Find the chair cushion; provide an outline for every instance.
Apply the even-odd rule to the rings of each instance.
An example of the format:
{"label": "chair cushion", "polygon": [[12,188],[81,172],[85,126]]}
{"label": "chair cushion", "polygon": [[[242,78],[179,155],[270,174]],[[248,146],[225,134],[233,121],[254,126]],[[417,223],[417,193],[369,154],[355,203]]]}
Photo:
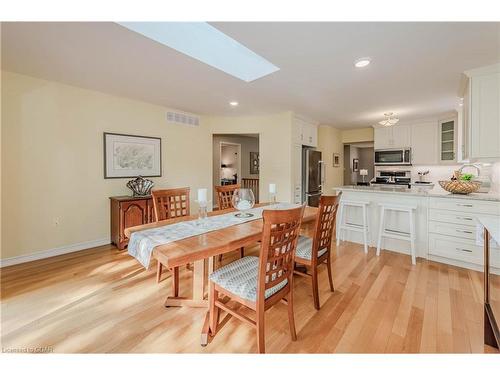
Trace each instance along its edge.
{"label": "chair cushion", "polygon": [[[309,237],[303,236],[299,236],[296,252],[296,257],[304,259],[311,260],[312,258],[312,249],[313,239]],[[318,252],[318,257],[322,256],[325,252],[326,254],[327,249],[323,249]]]}
{"label": "chair cushion", "polygon": [[[257,297],[258,271],[259,269],[259,258],[254,256],[246,256],[220,268],[214,272],[209,277],[210,280],[233,294],[246,300],[253,301],[255,302]],[[267,299],[280,290],[285,287],[288,281],[286,279],[265,291],[265,298]]]}

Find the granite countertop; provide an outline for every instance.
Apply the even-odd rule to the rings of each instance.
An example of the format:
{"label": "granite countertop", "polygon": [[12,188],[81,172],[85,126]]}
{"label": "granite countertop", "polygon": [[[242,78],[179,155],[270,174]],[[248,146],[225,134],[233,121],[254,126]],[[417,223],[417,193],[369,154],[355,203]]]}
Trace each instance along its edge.
{"label": "granite countertop", "polygon": [[500,217],[485,216],[481,216],[481,215],[476,217],[480,224],[486,228],[490,234],[491,238],[498,244],[500,244]]}
{"label": "granite countertop", "polygon": [[388,194],[399,194],[408,196],[431,197],[462,199],[482,200],[500,202],[500,193],[472,193],[467,195],[453,194],[450,193],[438,186],[431,188],[425,187],[399,188],[375,186],[342,186],[340,187],[333,188],[334,190],[347,191],[368,192]]}

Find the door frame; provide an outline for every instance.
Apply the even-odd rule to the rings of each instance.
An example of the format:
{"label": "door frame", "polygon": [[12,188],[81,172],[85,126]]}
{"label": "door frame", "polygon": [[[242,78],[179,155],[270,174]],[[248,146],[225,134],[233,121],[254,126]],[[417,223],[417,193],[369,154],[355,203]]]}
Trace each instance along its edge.
{"label": "door frame", "polygon": [[223,163],[221,162],[222,156],[222,148],[224,145],[237,146],[238,150],[238,155],[237,176],[237,183],[241,183],[242,174],[241,163],[242,156],[241,153],[241,144],[237,143],[224,141],[220,141],[219,144],[219,162],[220,160],[219,167],[219,181],[220,183],[221,175],[221,169],[220,165]]}

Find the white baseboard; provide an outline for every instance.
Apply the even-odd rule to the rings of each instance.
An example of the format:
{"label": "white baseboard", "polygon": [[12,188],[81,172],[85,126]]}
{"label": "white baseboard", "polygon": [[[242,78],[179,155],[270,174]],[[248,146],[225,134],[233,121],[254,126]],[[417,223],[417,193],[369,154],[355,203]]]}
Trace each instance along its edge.
{"label": "white baseboard", "polygon": [[110,239],[108,238],[93,240],[69,245],[46,250],[39,251],[31,254],[8,258],[4,259],[0,259],[0,268],[23,263],[41,259],[43,259],[74,252],[83,250],[99,246],[110,244]]}

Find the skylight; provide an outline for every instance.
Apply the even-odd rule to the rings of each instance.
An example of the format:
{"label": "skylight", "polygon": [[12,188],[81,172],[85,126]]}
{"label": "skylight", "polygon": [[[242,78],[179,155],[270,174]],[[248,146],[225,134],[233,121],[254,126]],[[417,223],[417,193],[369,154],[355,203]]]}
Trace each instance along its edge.
{"label": "skylight", "polygon": [[246,82],[250,82],[279,70],[276,66],[209,24],[204,22],[120,22],[119,24],[131,30],[176,50]]}

